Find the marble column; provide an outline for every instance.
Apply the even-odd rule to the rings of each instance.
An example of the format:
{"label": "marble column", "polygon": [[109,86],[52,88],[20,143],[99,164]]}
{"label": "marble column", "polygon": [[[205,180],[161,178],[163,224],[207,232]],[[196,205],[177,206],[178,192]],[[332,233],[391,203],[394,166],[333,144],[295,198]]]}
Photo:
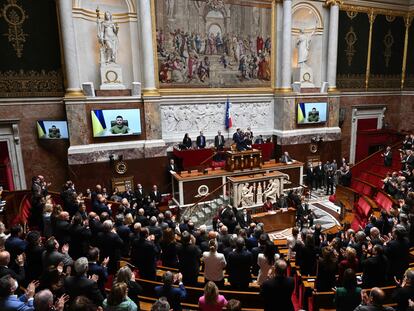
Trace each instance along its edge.
{"label": "marble column", "polygon": [[331,0],[326,3],[331,6],[330,7],[329,33],[328,42],[328,48],[327,71],[327,79],[329,86],[329,90],[335,90],[336,88],[337,61],[338,41],[338,36],[339,14],[339,1],[335,0]]}
{"label": "marble column", "polygon": [[156,90],[155,73],[154,48],[155,50],[153,39],[152,10],[151,5],[153,4],[151,0],[137,0],[139,16],[141,36],[141,46],[143,70],[143,91],[145,96],[145,93],[150,94]]}
{"label": "marble column", "polygon": [[292,20],[292,0],[283,0],[283,18],[282,49],[281,82],[281,86],[282,90],[291,90],[292,65],[292,34],[291,30]]}
{"label": "marble column", "polygon": [[73,21],[72,14],[72,1],[64,0],[58,0],[59,18],[62,40],[63,51],[65,65],[66,89],[66,96],[83,96],[80,86],[81,86],[77,59],[77,53],[76,44]]}

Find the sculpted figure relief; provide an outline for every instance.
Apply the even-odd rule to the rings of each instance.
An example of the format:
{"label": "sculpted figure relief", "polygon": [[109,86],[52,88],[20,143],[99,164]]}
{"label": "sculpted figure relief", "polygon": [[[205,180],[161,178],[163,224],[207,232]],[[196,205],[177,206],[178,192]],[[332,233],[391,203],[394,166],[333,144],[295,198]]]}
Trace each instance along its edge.
{"label": "sculpted figure relief", "polygon": [[[167,105],[161,105],[162,128],[164,136],[171,136],[175,133],[187,132],[203,130],[207,132],[217,132],[217,129],[224,130],[224,121],[220,116],[224,115],[225,111],[225,103],[205,103],[201,104]],[[270,129],[273,121],[272,117],[273,113],[271,103],[269,102],[261,102],[257,103],[232,103],[232,115],[234,119],[233,124],[238,127],[245,128],[250,127],[255,128]]]}
{"label": "sculpted figure relief", "polygon": [[306,63],[308,60],[309,52],[311,44],[311,39],[314,34],[316,29],[309,35],[306,34],[304,29],[301,29],[299,34],[298,39],[296,44],[298,49],[298,67],[303,67]]}
{"label": "sculpted figure relief", "polygon": [[104,14],[104,20],[101,21],[100,18],[99,9],[97,9],[97,31],[98,41],[100,45],[100,62],[108,64],[109,63],[116,63],[118,48],[119,45],[118,36],[119,27],[117,23],[113,22],[112,18],[112,14],[107,10]]}

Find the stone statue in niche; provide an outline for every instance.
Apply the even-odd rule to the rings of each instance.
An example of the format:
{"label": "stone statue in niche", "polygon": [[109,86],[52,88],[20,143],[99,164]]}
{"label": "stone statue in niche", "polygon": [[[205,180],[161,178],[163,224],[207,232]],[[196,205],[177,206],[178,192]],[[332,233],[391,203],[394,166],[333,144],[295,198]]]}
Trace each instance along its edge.
{"label": "stone statue in niche", "polygon": [[122,83],[122,70],[121,66],[117,64],[118,49],[119,45],[118,36],[119,28],[118,23],[114,22],[112,18],[112,14],[107,10],[104,14],[104,19],[101,21],[99,8],[96,9],[97,23],[97,35],[100,46],[100,63],[101,83],[100,90],[108,90],[125,89],[125,87]]}
{"label": "stone statue in niche", "polygon": [[300,82],[302,87],[314,87],[313,80],[313,69],[309,66],[308,62],[311,45],[312,38],[316,31],[316,25],[311,34],[306,34],[305,29],[301,28],[299,34],[296,44],[298,51],[298,55],[297,66],[294,70],[294,78],[293,76],[295,82]]}
{"label": "stone statue in niche", "polygon": [[309,52],[312,38],[313,34],[314,36],[315,30],[309,35],[306,35],[304,29],[300,29],[300,33],[296,44],[298,49],[298,67],[302,67],[307,64],[306,63],[308,60]]}
{"label": "stone statue in niche", "polygon": [[99,9],[97,9],[97,19],[98,37],[98,41],[100,45],[100,63],[116,63],[119,42],[118,39],[119,24],[112,21],[112,15],[108,10],[104,14],[104,19],[100,21]]}

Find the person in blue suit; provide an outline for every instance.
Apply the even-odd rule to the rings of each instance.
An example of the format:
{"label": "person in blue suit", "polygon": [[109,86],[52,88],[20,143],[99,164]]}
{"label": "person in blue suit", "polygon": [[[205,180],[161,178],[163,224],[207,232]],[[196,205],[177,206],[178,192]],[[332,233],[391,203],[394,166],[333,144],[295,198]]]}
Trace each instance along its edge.
{"label": "person in blue suit", "polygon": [[0,310],[5,311],[31,311],[35,310],[33,304],[35,292],[36,287],[38,286],[38,282],[31,282],[28,286],[25,294],[19,297],[13,293],[19,288],[18,282],[9,275],[7,275],[0,278]]}
{"label": "person in blue suit", "polygon": [[[188,296],[186,290],[182,282],[182,277],[181,272],[174,276],[172,272],[168,271],[162,277],[164,285],[156,286],[155,291],[157,298],[166,297],[169,304],[174,311],[182,311],[181,300]],[[179,284],[178,288],[172,286],[175,280],[178,280]]]}

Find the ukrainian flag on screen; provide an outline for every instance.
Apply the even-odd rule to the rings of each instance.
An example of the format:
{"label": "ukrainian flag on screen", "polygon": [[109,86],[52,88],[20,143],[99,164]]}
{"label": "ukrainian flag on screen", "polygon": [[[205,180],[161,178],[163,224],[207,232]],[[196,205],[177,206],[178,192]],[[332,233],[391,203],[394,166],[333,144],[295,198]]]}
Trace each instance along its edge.
{"label": "ukrainian flag on screen", "polygon": [[104,119],[103,112],[102,110],[93,110],[92,113],[92,121],[93,135],[94,137],[99,136],[101,136],[103,132],[104,132],[106,128],[106,124]]}
{"label": "ukrainian flag on screen", "polygon": [[298,123],[300,123],[304,122],[305,116],[306,115],[305,112],[305,104],[303,103],[299,103],[298,108],[298,114],[297,119]]}
{"label": "ukrainian flag on screen", "polygon": [[44,122],[42,121],[37,121],[37,125],[38,137],[41,138],[45,136],[46,136],[46,130],[44,124]]}

